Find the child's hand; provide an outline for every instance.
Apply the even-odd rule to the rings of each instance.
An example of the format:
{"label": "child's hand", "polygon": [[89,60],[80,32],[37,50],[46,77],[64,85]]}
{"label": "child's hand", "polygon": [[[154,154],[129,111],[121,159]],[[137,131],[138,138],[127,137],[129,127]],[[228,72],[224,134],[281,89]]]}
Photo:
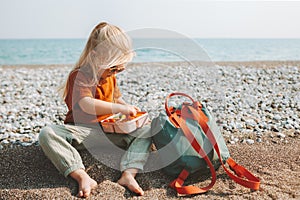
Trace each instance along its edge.
{"label": "child's hand", "polygon": [[125,104],[127,105],[122,105],[122,107],[120,111],[122,114],[134,116],[136,115],[139,109],[137,107],[130,105]]}
{"label": "child's hand", "polygon": [[132,106],[137,110],[135,111],[140,112],[141,111],[140,108],[139,108],[135,106]]}

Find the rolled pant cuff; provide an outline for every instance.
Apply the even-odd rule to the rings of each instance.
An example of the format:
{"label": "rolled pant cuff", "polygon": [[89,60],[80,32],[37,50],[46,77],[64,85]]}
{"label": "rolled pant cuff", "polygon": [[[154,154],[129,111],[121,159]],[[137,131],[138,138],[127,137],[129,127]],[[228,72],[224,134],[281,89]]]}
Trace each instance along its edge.
{"label": "rolled pant cuff", "polygon": [[130,164],[125,166],[120,166],[120,168],[121,172],[125,171],[127,169],[133,169],[134,168],[139,170],[143,170],[143,165],[141,164],[135,163]]}
{"label": "rolled pant cuff", "polygon": [[66,170],[64,170],[66,171],[62,174],[66,177],[72,172],[78,169],[82,169],[85,170],[85,168],[83,164],[81,163],[79,164],[77,164],[73,165]]}

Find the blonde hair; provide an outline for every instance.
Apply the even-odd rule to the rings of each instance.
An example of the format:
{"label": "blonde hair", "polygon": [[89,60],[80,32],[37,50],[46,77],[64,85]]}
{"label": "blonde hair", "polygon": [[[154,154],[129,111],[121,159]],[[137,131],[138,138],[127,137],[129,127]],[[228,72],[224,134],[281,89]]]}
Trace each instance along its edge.
{"label": "blonde hair", "polygon": [[[134,51],[132,49],[132,44],[130,39],[126,33],[118,27],[105,22],[101,22],[93,29],[90,35],[83,51],[78,61],[75,65],[70,74],[75,70],[84,68],[84,72],[88,74],[91,77],[90,86],[97,85],[99,81],[99,71],[118,65],[125,64],[131,61],[134,55]],[[68,92],[68,88],[69,84],[67,79],[65,83],[58,89],[65,100]]]}

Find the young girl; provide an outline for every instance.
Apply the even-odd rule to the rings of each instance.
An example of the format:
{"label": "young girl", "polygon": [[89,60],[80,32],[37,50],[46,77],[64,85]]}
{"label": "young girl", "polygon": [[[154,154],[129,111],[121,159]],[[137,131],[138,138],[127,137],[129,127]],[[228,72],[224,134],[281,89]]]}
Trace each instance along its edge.
{"label": "young girl", "polygon": [[[81,158],[76,148],[83,144],[83,141],[91,134],[99,131],[99,122],[108,116],[115,113],[122,113],[126,115],[136,115],[138,108],[134,106],[126,104],[122,97],[117,85],[115,74],[125,69],[126,63],[130,62],[134,54],[130,40],[126,34],[119,28],[113,25],[102,22],[95,27],[90,35],[86,45],[78,62],[70,73],[65,85],[62,88],[64,93],[63,96],[68,107],[68,111],[65,121],[65,125],[54,125],[48,126],[42,129],[39,135],[39,143],[47,157],[51,160],[60,173],[67,177],[70,176],[78,182],[79,186],[78,197],[88,197],[91,191],[98,184],[85,171]],[[135,132],[136,137],[124,134],[105,134],[114,144],[126,150],[121,160],[120,167],[122,174],[117,183],[142,196],[144,192],[139,186],[135,178],[136,174],[141,170],[146,162],[149,151],[151,140],[147,135],[150,131],[150,126],[146,125]]]}

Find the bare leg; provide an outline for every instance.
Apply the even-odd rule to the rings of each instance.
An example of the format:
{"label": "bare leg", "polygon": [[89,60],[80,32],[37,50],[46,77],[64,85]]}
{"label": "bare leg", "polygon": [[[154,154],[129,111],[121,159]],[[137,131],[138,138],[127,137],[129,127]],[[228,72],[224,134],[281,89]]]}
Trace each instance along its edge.
{"label": "bare leg", "polygon": [[77,181],[79,185],[78,196],[79,197],[87,197],[89,196],[92,189],[97,186],[97,182],[90,177],[83,169],[79,169],[70,173],[70,176]]}
{"label": "bare leg", "polygon": [[131,191],[137,194],[142,196],[144,193],[144,191],[140,187],[135,179],[135,177],[138,171],[138,169],[134,169],[135,168],[131,169],[127,169],[124,171],[123,172],[121,177],[118,181],[119,184],[125,187],[126,187]]}

